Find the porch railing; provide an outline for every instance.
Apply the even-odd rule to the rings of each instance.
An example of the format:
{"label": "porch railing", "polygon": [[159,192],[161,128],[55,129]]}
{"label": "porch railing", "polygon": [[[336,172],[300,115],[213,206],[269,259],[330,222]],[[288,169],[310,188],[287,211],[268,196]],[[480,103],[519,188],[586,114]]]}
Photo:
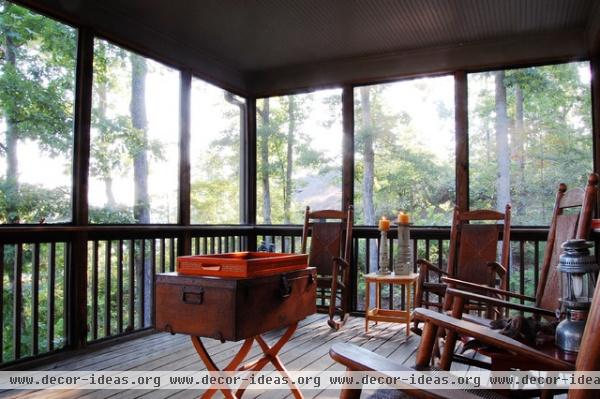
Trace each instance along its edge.
{"label": "porch railing", "polygon": [[[86,289],[85,300],[87,344],[151,328],[153,324],[154,291],[153,282],[155,274],[174,270],[176,257],[184,253],[205,254],[254,249],[262,243],[273,244],[273,251],[300,252],[301,226],[259,226],[100,226],[80,227],[58,226],[21,226],[0,228],[0,279],[1,283],[0,308],[0,367],[6,367],[32,358],[62,350],[68,346],[70,315],[68,304],[75,296],[69,283],[71,275],[77,270],[85,272]],[[511,261],[509,271],[510,290],[530,295],[535,292],[544,250],[547,228],[514,228],[511,234]],[[354,253],[351,272],[351,309],[357,313],[364,312],[364,274],[373,270],[378,232],[375,228],[358,226],[354,230]],[[450,228],[418,228],[411,229],[413,244],[413,259],[426,258],[444,268],[448,253]],[[87,243],[87,259],[76,265],[72,259],[72,245],[83,234]],[[404,296],[389,287],[382,292],[389,306],[395,306]],[[389,235],[390,248],[394,249],[395,231]]]}

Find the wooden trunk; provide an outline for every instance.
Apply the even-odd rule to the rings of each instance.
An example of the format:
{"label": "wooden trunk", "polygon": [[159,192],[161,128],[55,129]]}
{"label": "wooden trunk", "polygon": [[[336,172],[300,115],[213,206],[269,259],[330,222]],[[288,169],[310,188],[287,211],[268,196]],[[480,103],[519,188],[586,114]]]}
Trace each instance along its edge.
{"label": "wooden trunk", "polygon": [[236,341],[254,336],[274,329],[287,326],[316,312],[316,268],[308,268],[301,270],[271,276],[237,279],[183,275],[176,273],[165,273],[156,275],[156,329],[173,333],[180,333],[231,341]]}

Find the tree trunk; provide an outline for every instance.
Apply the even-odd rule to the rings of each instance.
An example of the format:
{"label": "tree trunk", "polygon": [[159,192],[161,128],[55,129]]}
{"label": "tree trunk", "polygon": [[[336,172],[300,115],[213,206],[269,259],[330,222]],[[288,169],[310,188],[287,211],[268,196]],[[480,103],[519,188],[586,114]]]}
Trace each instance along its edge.
{"label": "tree trunk", "polygon": [[293,161],[293,149],[296,118],[295,103],[294,96],[289,96],[288,111],[288,118],[287,151],[287,164],[284,188],[284,224],[291,224],[291,200],[293,184],[292,183]]}
{"label": "tree trunk", "polygon": [[374,149],[373,130],[371,118],[370,99],[369,87],[360,87],[361,98],[364,139],[364,172],[362,185],[363,187],[363,212],[366,225],[374,225],[376,221],[375,215],[373,186],[374,188]]}
{"label": "tree trunk", "polygon": [[[105,157],[110,158],[112,154],[99,154],[100,158],[97,161],[99,165],[98,169],[101,175],[101,178],[104,184],[106,199],[106,206],[110,209],[114,209],[116,205],[116,201],[114,197],[113,186],[113,180],[111,174],[110,162]],[[98,95],[98,118],[102,121],[106,120],[107,100],[107,81],[103,81],[98,84],[96,88]],[[101,129],[101,134],[103,135],[107,134],[106,129]],[[106,138],[101,139],[103,142]]]}
{"label": "tree trunk", "polygon": [[270,193],[269,170],[270,167],[269,162],[269,139],[271,126],[270,125],[270,116],[269,99],[265,97],[264,102],[263,109],[260,113],[263,123],[263,128],[260,132],[261,137],[260,144],[261,168],[260,172],[263,196],[263,223],[267,224],[271,224],[271,198]]}
{"label": "tree trunk", "polygon": [[111,176],[110,175],[110,171],[106,176],[102,178],[105,188],[105,194],[107,199],[106,204],[109,209],[114,209],[116,206],[116,201],[114,195],[113,188],[113,181]]}
{"label": "tree trunk", "polygon": [[[7,188],[6,199],[7,223],[19,223],[18,206],[19,183],[18,150],[18,145],[19,133],[15,115],[13,115],[10,111],[6,113],[6,129],[5,133],[6,143],[5,148],[7,157],[6,170],[6,178]],[[16,49],[10,34],[5,32],[6,41],[5,52],[5,59],[10,68],[16,69]]]}
{"label": "tree trunk", "polygon": [[496,119],[495,123],[496,133],[496,156],[498,168],[496,189],[497,187],[497,198],[496,209],[503,212],[506,204],[510,203],[510,155],[508,137],[508,120],[507,113],[506,90],[504,82],[505,71],[495,71],[495,103]]}
{"label": "tree trunk", "polygon": [[[130,107],[132,126],[141,137],[139,148],[136,148],[133,159],[134,177],[134,217],[137,223],[144,224],[150,223],[150,209],[148,187],[148,176],[149,172],[147,154],[147,120],[145,102],[145,82],[147,71],[146,60],[140,56],[131,53],[132,82]],[[137,285],[138,289],[137,296],[143,301],[144,317],[143,324],[148,327],[151,323],[152,311],[152,294],[153,286],[151,266],[148,257],[143,254],[140,247],[136,254],[135,262],[137,269],[136,274],[143,276],[144,295],[142,299],[141,290],[142,284]]]}
{"label": "tree trunk", "polygon": [[[243,137],[245,131],[246,121],[246,103],[237,99],[232,93],[225,91],[224,97],[227,102],[238,107],[240,112],[239,121],[239,138]],[[242,173],[239,173],[239,183],[240,191],[244,184],[243,177]],[[242,201],[240,201],[239,215],[243,215],[243,208]],[[244,166],[240,164],[240,171]],[[239,221],[241,222],[241,218]]]}
{"label": "tree trunk", "polygon": [[521,214],[526,206],[525,202],[527,197],[526,193],[525,168],[525,142],[524,119],[524,114],[523,109],[524,103],[523,92],[518,82],[515,87],[515,100],[516,104],[514,137],[515,143],[515,157],[518,167],[518,178],[519,196],[517,208],[517,213]]}
{"label": "tree trunk", "polygon": [[134,154],[134,217],[137,223],[146,224],[150,222],[150,212],[148,188],[147,130],[147,120],[145,102],[145,82],[147,71],[146,59],[137,55],[131,54],[132,79],[132,83],[130,109],[133,128],[141,135],[140,148],[137,148]]}
{"label": "tree trunk", "polygon": [[[374,201],[374,194],[373,190],[374,184],[374,132],[372,124],[372,119],[370,103],[370,92],[368,87],[360,87],[361,105],[361,111],[363,124],[362,129],[364,133],[364,151],[363,155],[364,163],[364,170],[362,186],[363,190],[362,194],[363,198],[362,204],[363,206],[364,220],[366,225],[376,225]],[[367,272],[376,272],[378,269],[378,253],[377,240],[369,239],[369,267]],[[371,290],[369,301],[371,303],[375,303],[375,291]]]}

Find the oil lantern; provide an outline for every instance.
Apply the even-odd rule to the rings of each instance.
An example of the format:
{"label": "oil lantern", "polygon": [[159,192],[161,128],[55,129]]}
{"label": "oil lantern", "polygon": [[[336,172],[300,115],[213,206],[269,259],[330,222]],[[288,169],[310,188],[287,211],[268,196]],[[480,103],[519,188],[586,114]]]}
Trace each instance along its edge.
{"label": "oil lantern", "polygon": [[562,244],[563,252],[560,256],[557,269],[560,273],[560,282],[561,296],[559,302],[561,315],[566,316],[558,325],[556,331],[556,345],[567,352],[578,352],[593,294],[596,282],[596,277],[599,267],[595,258],[589,251],[593,244],[582,239],[572,239]]}

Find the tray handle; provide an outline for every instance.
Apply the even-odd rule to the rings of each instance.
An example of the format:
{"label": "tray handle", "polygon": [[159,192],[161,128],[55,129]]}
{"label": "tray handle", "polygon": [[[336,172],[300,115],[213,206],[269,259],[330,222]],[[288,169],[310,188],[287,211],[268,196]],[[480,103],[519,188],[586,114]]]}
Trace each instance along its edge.
{"label": "tray handle", "polygon": [[204,264],[204,263],[199,265],[200,269],[208,271],[219,271],[222,269],[222,265],[220,264]]}

